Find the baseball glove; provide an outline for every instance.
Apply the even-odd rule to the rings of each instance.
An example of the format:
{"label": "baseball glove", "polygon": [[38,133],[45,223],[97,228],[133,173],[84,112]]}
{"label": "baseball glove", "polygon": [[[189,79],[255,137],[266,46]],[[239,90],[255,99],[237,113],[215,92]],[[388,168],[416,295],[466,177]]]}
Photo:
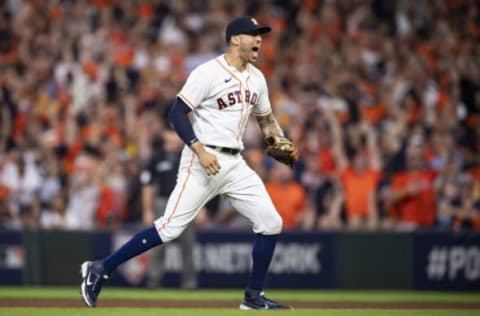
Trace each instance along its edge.
{"label": "baseball glove", "polygon": [[289,166],[293,169],[293,165],[298,159],[298,153],[296,148],[294,144],[290,140],[285,137],[281,136],[271,136],[266,138],[266,141],[269,146],[267,147],[266,152],[267,154],[276,160]]}

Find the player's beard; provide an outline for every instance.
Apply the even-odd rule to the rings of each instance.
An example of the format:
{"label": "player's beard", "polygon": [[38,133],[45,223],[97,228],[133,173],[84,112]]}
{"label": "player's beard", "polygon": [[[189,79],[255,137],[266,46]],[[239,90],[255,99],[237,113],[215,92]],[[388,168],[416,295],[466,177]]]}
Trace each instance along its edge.
{"label": "player's beard", "polygon": [[246,43],[241,40],[239,49],[240,55],[243,61],[246,63],[248,62],[253,63],[257,61],[259,50],[254,51],[255,46]]}

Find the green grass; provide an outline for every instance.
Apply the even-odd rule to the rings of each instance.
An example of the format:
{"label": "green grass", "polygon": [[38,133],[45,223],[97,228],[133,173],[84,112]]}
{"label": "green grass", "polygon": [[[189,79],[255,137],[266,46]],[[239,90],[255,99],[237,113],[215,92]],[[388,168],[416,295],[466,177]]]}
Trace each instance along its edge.
{"label": "green grass", "polygon": [[[328,290],[268,290],[268,296],[279,300],[300,301],[322,301],[335,302],[350,301],[373,302],[399,302],[403,301],[424,302],[440,301],[443,302],[480,302],[480,292],[473,293],[461,292],[437,292],[374,290],[350,291]],[[115,288],[107,286],[103,288],[101,298],[117,299],[126,298],[135,299],[158,300],[240,300],[243,294],[241,290],[202,290],[190,291],[166,289],[150,290],[131,288]],[[72,287],[0,287],[0,298],[79,298],[79,289]]]}
{"label": "green grass", "polygon": [[[101,307],[92,310],[86,307],[72,308],[9,308],[0,308],[0,316],[28,316],[32,315],[45,316],[75,316],[79,315],[108,316],[112,315],[125,316],[156,316],[160,315],[179,316],[219,316],[272,315],[280,315],[303,316],[311,315],[320,316],[405,316],[410,315],[417,316],[480,316],[480,310],[431,309],[423,310],[349,309],[299,309],[291,311],[241,311],[236,309],[212,308],[110,308]],[[480,302],[480,293],[465,293],[398,291],[361,291],[297,290],[269,290],[268,295],[277,300],[299,301],[345,302],[347,301],[370,302]],[[106,286],[102,292],[101,299],[135,299],[180,301],[185,300],[240,300],[242,296],[242,290],[205,290],[189,291],[166,289],[150,290],[131,288],[115,288]],[[0,298],[41,299],[80,299],[79,289],[75,287],[0,287]]]}
{"label": "green grass", "polygon": [[278,315],[301,316],[380,316],[405,316],[409,315],[416,316],[478,316],[480,313],[478,310],[422,310],[418,311],[412,310],[377,310],[373,309],[355,310],[321,310],[307,309],[288,311],[275,312],[271,311],[245,311],[225,309],[210,309],[206,310],[196,309],[152,309],[130,308],[100,308],[96,309],[76,308],[45,308],[41,309],[25,308],[18,308],[4,309],[0,308],[0,316],[29,316],[33,315],[37,316],[54,316],[58,315],[77,316],[89,315],[102,316],[157,316],[161,315],[178,316],[234,316],[257,315]]}

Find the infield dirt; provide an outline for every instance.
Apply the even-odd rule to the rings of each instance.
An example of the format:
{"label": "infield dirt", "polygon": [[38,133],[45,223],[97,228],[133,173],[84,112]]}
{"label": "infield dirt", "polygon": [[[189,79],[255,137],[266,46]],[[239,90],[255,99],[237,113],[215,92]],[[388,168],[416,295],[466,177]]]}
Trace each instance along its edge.
{"label": "infield dirt", "polygon": [[[308,308],[317,309],[480,309],[480,302],[470,302],[466,303],[454,302],[410,302],[406,301],[402,302],[357,302],[353,301],[347,302],[328,302],[306,301],[289,301],[285,302],[297,309]],[[111,299],[99,300],[98,307],[132,307],[155,308],[238,308],[240,301],[228,301],[224,300],[214,301],[182,300],[169,301],[165,300]],[[83,302],[79,299],[28,299],[0,298],[0,307],[80,307],[84,306]]]}

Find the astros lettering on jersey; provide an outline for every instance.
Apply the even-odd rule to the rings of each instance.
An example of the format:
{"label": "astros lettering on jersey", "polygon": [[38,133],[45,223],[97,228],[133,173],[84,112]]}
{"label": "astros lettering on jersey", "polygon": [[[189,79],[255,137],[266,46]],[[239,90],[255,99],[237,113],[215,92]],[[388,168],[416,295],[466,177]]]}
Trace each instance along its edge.
{"label": "astros lettering on jersey", "polygon": [[193,70],[178,95],[186,104],[192,108],[193,116],[193,129],[199,141],[203,144],[212,144],[223,147],[243,149],[242,136],[250,115],[265,115],[271,112],[271,106],[268,96],[268,90],[266,81],[259,69],[249,63],[244,71],[240,72],[235,68],[229,65],[225,59],[224,54],[199,66]]}

